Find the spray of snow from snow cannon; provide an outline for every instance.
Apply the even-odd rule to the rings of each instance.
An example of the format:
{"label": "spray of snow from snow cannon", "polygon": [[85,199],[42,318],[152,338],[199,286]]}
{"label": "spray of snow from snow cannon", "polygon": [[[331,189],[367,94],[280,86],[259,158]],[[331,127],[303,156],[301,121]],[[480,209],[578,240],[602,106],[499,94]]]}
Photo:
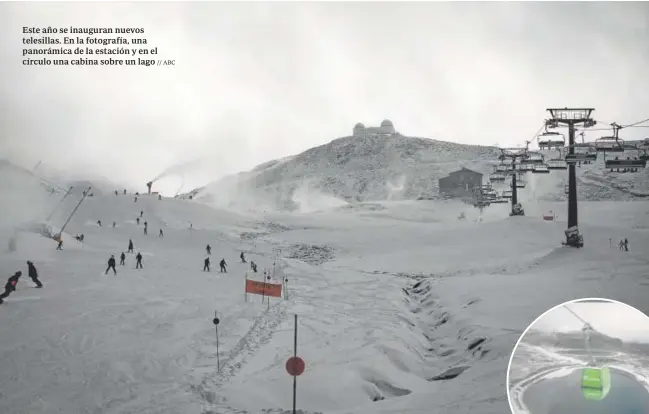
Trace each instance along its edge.
{"label": "spray of snow from snow cannon", "polygon": [[169,176],[176,175],[180,176],[182,180],[181,186],[177,192],[178,193],[182,190],[182,186],[184,186],[184,173],[200,168],[203,163],[203,159],[197,158],[191,160],[180,163],[172,166],[166,169],[161,173],[159,174],[153,179],[146,183],[148,190],[148,192],[150,195],[152,186],[155,182],[160,180]]}

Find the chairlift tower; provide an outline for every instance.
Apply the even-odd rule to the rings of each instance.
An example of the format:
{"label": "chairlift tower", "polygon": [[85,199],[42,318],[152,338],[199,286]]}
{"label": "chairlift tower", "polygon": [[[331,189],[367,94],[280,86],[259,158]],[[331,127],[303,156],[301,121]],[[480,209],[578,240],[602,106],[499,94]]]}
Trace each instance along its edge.
{"label": "chairlift tower", "polygon": [[[552,118],[546,121],[546,126],[553,128],[561,126],[568,126],[569,136],[568,154],[574,158],[575,150],[575,127],[582,124],[585,129],[596,125],[596,121],[590,117],[595,108],[547,108]],[[576,173],[576,162],[573,161],[568,164],[568,219],[567,228],[565,232],[566,238],[564,245],[574,247],[583,247],[583,236],[579,233],[578,226],[578,211],[577,196]]]}
{"label": "chairlift tower", "polygon": [[511,159],[510,173],[511,177],[511,190],[512,194],[511,201],[511,209],[510,216],[521,216],[525,214],[521,204],[518,203],[517,194],[517,175],[520,170],[520,161],[517,165],[516,160],[519,159],[523,159],[527,157],[527,149],[513,148],[511,149],[501,149],[502,153],[500,157],[501,161],[507,159]]}

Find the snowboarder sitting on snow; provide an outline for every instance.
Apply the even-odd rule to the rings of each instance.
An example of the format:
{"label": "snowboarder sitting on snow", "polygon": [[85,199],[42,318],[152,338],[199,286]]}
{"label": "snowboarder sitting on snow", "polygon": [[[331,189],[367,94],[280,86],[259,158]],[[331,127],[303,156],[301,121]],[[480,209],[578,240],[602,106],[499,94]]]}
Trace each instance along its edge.
{"label": "snowboarder sitting on snow", "polygon": [[116,276],[116,267],[115,269],[116,263],[114,255],[111,255],[108,261],[108,266],[105,273],[106,275],[111,268]]}
{"label": "snowboarder sitting on snow", "polygon": [[5,292],[1,294],[0,295],[0,303],[3,303],[3,299],[7,298],[12,292],[16,290],[16,285],[22,273],[21,271],[17,271],[13,276],[9,277],[5,286]]}
{"label": "snowboarder sitting on snow", "polygon": [[42,288],[43,286],[39,279],[38,280],[38,275],[37,270],[34,265],[32,261],[27,261],[28,269],[28,275],[36,285],[37,288]]}
{"label": "snowboarder sitting on snow", "polygon": [[140,268],[141,269],[143,268],[142,263],[142,257],[141,253],[137,252],[139,253],[136,256],[136,269]]}
{"label": "snowboarder sitting on snow", "polygon": [[208,255],[211,255],[211,246],[208,244],[206,247],[206,251]]}
{"label": "snowboarder sitting on snow", "polygon": [[220,272],[223,273],[227,273],[227,268],[226,270],[227,264],[223,258],[222,259],[220,262]]}
{"label": "snowboarder sitting on snow", "polygon": [[128,249],[127,252],[131,253],[135,252],[133,250],[133,243],[131,239],[129,239]]}
{"label": "snowboarder sitting on snow", "polygon": [[210,261],[209,257],[204,260],[204,266],[203,271],[210,271]]}
{"label": "snowboarder sitting on snow", "polygon": [[124,252],[122,252],[120,256],[120,265],[123,266],[125,265],[125,259],[126,257]]}
{"label": "snowboarder sitting on snow", "polygon": [[240,257],[240,258],[242,262],[242,263],[246,263],[244,252],[241,252]]}

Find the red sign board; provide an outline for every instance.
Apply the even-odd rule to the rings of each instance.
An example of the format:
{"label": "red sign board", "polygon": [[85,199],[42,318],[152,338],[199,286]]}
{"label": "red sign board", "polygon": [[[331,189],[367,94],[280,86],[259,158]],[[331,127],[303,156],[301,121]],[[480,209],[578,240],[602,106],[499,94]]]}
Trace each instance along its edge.
{"label": "red sign board", "polygon": [[299,357],[292,357],[287,360],[286,365],[286,369],[289,374],[290,375],[295,377],[300,375],[304,372],[305,368],[305,363],[303,359]]}
{"label": "red sign board", "polygon": [[280,298],[281,296],[282,284],[274,284],[256,281],[247,279],[246,282],[245,290],[247,294],[248,293],[267,296],[276,297]]}

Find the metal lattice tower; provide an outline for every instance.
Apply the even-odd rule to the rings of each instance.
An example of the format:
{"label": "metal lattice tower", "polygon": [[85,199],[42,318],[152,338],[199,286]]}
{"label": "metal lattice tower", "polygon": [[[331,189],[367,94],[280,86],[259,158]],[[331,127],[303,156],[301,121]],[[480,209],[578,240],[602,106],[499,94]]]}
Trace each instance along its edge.
{"label": "metal lattice tower", "polygon": [[[575,132],[576,126],[581,125],[586,128],[596,125],[596,121],[590,117],[595,108],[547,108],[552,118],[546,121],[546,126],[550,128],[556,128],[563,125],[569,129],[569,137],[568,154],[574,157],[575,153]],[[568,222],[566,232],[566,240],[565,245],[575,247],[583,247],[583,238],[578,229],[578,207],[577,200],[576,167],[576,162],[569,162],[568,169]]]}

